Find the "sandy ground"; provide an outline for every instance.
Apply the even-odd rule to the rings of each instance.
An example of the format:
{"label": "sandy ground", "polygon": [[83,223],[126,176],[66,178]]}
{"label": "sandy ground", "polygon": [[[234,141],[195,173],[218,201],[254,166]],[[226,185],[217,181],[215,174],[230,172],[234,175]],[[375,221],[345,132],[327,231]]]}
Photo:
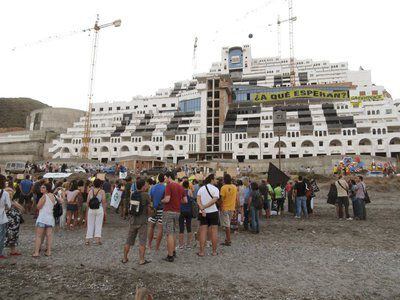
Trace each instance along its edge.
{"label": "sandy ground", "polygon": [[[340,221],[335,219],[333,206],[326,204],[327,187],[323,186],[316,202],[316,215],[310,220],[296,220],[288,215],[283,219],[276,217],[268,221],[263,220],[261,234],[256,236],[242,231],[233,237],[233,246],[220,248],[220,256],[214,257],[197,258],[195,249],[180,251],[174,263],[163,262],[165,245],[164,241],[160,253],[150,252],[147,257],[153,261],[144,267],[137,264],[137,247],[132,248],[129,264],[121,265],[122,246],[126,238],[128,224],[114,214],[110,214],[110,219],[104,229],[104,244],[100,246],[84,246],[84,229],[71,232],[59,232],[55,234],[53,257],[31,258],[34,233],[33,221],[29,216],[22,228],[20,242],[23,256],[0,261],[0,276],[1,280],[0,299],[61,299],[65,298],[120,299],[133,299],[135,288],[143,285],[153,292],[155,299],[393,299],[400,298],[400,214],[399,189],[382,185],[378,189],[375,185],[370,193],[373,203],[368,206],[368,221]],[[221,242],[224,237],[220,231]]]}

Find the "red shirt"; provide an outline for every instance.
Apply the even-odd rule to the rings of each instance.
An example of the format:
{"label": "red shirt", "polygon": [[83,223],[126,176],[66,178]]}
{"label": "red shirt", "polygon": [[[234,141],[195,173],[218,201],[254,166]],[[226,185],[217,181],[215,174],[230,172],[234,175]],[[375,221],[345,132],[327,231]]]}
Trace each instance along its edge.
{"label": "red shirt", "polygon": [[170,211],[179,213],[180,211],[180,205],[184,196],[185,196],[184,189],[181,185],[175,182],[172,182],[166,185],[165,196],[170,196],[170,200],[169,202],[164,204],[164,211]]}

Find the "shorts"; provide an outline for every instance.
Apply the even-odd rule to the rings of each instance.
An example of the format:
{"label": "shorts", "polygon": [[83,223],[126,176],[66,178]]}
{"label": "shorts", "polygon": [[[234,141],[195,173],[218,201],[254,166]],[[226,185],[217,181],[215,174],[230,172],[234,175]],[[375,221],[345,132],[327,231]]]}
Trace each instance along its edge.
{"label": "shorts", "polygon": [[177,228],[179,224],[179,219],[180,213],[178,212],[168,211],[164,211],[163,214],[162,218],[163,224],[163,229],[166,234],[166,235],[173,234],[177,231]]}
{"label": "shorts", "polygon": [[338,197],[336,201],[336,205],[337,204],[340,206],[349,206],[349,198],[346,196],[342,197]]}
{"label": "shorts", "polygon": [[148,221],[153,224],[159,223],[157,224],[162,224],[163,216],[163,210],[157,210],[156,213],[156,215],[152,217],[149,217]]}
{"label": "shorts", "polygon": [[284,209],[284,205],[285,199],[283,198],[278,198],[276,199],[277,203],[277,210],[279,211],[283,211]]}
{"label": "shorts", "polygon": [[221,226],[226,228],[230,228],[231,222],[232,216],[233,218],[234,211],[221,211],[220,214]]}
{"label": "shorts", "polygon": [[75,212],[78,211],[78,205],[76,204],[67,204],[67,211]]}
{"label": "shorts", "polygon": [[205,217],[203,217],[200,213],[198,218],[201,226],[207,225],[208,226],[218,226],[219,220],[219,215],[218,210],[217,212],[208,213],[207,212]]}
{"label": "shorts", "polygon": [[41,228],[51,228],[54,226],[46,224],[41,222],[37,222],[36,225],[36,227]]}
{"label": "shorts", "polygon": [[263,201],[263,206],[264,210],[270,210],[271,200],[269,199],[267,199]]}
{"label": "shorts", "polygon": [[130,224],[129,227],[128,238],[127,236],[126,244],[132,246],[135,244],[136,237],[139,236],[139,244],[140,246],[144,246],[146,245],[147,237],[147,224],[135,225]]}
{"label": "shorts", "polygon": [[192,229],[191,227],[192,213],[190,212],[181,212],[179,218],[179,233],[182,234],[184,233],[185,225],[186,223],[186,229],[187,233],[191,233]]}
{"label": "shorts", "polygon": [[30,193],[31,194],[23,195],[21,194],[19,199],[19,203],[22,205],[27,204],[32,202],[32,194]]}

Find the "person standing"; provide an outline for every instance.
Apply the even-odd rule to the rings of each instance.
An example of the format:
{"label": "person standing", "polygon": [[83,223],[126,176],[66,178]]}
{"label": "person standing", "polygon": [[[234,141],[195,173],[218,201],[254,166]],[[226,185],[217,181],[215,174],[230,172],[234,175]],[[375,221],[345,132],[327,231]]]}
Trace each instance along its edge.
{"label": "person standing", "polygon": [[165,192],[165,198],[161,201],[164,205],[163,212],[163,229],[167,237],[167,256],[164,260],[168,262],[173,262],[176,256],[175,247],[175,234],[179,223],[180,209],[180,203],[187,203],[187,198],[185,195],[183,187],[179,184],[174,181],[175,177],[172,172],[168,171],[165,175],[165,180],[167,184]]}
{"label": "person standing", "polygon": [[103,183],[103,189],[105,193],[107,203],[110,203],[111,199],[111,183],[110,183],[108,178],[105,178],[105,181]]}
{"label": "person standing", "polygon": [[164,174],[158,174],[158,183],[150,189],[150,196],[153,203],[153,207],[156,211],[155,215],[149,218],[148,239],[148,247],[151,251],[152,246],[152,242],[154,238],[154,230],[157,225],[157,233],[155,250],[158,251],[161,243],[163,231],[163,206],[162,199],[164,199],[165,193]]}
{"label": "person standing", "polygon": [[24,179],[20,182],[19,186],[20,190],[20,203],[24,208],[27,213],[31,213],[32,203],[32,191],[33,183],[30,179],[30,175],[26,175]]}
{"label": "person standing", "polygon": [[67,229],[71,229],[71,225],[72,219],[73,217],[73,225],[72,229],[76,229],[78,222],[78,196],[80,193],[78,189],[78,184],[76,180],[72,180],[70,184],[70,188],[69,189],[66,193],[67,203]]}
{"label": "person standing", "polygon": [[41,192],[43,196],[40,199],[37,205],[37,208],[39,211],[38,217],[36,221],[36,232],[34,253],[31,256],[36,258],[40,256],[40,248],[45,235],[47,243],[46,251],[44,255],[49,257],[51,254],[51,250],[53,235],[53,228],[55,225],[55,220],[53,214],[53,209],[56,202],[55,196],[52,193],[52,186],[50,183],[46,183],[41,186]]}
{"label": "person standing", "polygon": [[211,235],[212,249],[212,255],[215,256],[217,255],[218,229],[219,218],[216,203],[219,200],[220,196],[218,188],[215,186],[216,182],[215,175],[211,173],[205,180],[204,185],[199,189],[197,197],[197,201],[199,208],[200,234],[199,239],[200,245],[200,249],[197,255],[201,257],[205,256],[205,247],[208,230],[210,228]]}
{"label": "person standing", "polygon": [[184,249],[185,245],[184,244],[184,231],[186,226],[187,238],[187,242],[186,247],[189,248],[192,241],[192,224],[191,226],[192,218],[192,211],[193,193],[189,186],[189,181],[182,181],[182,185],[184,189],[185,195],[187,198],[187,203],[180,203],[179,230],[179,249]]}
{"label": "person standing", "polygon": [[280,183],[278,183],[276,187],[274,189],[274,196],[277,202],[277,214],[282,216],[283,218],[284,212],[284,201],[285,199],[283,195],[283,191]]}
{"label": "person standing", "polygon": [[123,214],[124,215],[122,215],[125,220],[128,215],[128,209],[131,196],[132,178],[133,177],[129,176],[127,178],[126,176],[125,182],[123,195],[123,199],[122,198],[121,202],[123,201],[123,207],[122,205]]}
{"label": "person standing", "polygon": [[7,216],[9,221],[6,235],[5,246],[10,248],[10,256],[17,256],[22,255],[16,249],[17,245],[18,245],[20,225],[23,221],[22,215],[24,211],[23,206],[16,201],[12,201],[10,210],[7,211]]}
{"label": "person standing", "polygon": [[244,201],[243,206],[244,214],[244,218],[243,225],[245,230],[248,230],[249,224],[249,214],[250,208],[248,204],[251,191],[250,184],[248,179],[245,179],[243,182],[244,188],[243,193]]}
{"label": "person standing", "polygon": [[230,228],[231,224],[231,220],[236,209],[239,205],[238,190],[236,186],[232,184],[232,177],[228,174],[224,174],[224,184],[221,189],[220,194],[220,199],[221,203],[220,208],[220,212],[221,226],[225,228],[225,241],[221,245],[227,246],[231,246],[231,232]]}
{"label": "person standing", "polygon": [[339,220],[343,219],[343,207],[344,205],[345,218],[348,220],[352,220],[352,219],[349,214],[349,201],[348,194],[349,188],[348,184],[341,174],[335,183],[335,184],[337,191],[337,213]]}
{"label": "person standing", "polygon": [[295,212],[295,206],[293,200],[293,185],[291,181],[288,181],[285,188],[286,193],[288,202],[288,210],[289,212],[294,214]]}
{"label": "person standing", "polygon": [[306,184],[303,180],[303,176],[299,176],[298,181],[295,183],[294,188],[294,195],[296,203],[296,214],[295,218],[300,219],[302,210],[303,210],[304,217],[307,218],[308,216],[306,201],[306,193],[308,188]]}
{"label": "person standing", "polygon": [[122,263],[126,263],[129,261],[128,256],[131,246],[134,246],[137,235],[139,238],[139,265],[143,265],[151,262],[145,259],[145,255],[147,235],[147,218],[149,213],[151,201],[149,194],[145,191],[147,190],[146,181],[142,179],[138,179],[136,182],[136,186],[137,190],[132,194],[132,200],[130,200],[129,209],[129,231],[127,240],[124,246],[123,256]]}
{"label": "person standing", "polygon": [[88,194],[86,206],[88,207],[87,218],[87,229],[85,245],[90,245],[90,240],[94,238],[98,246],[102,244],[101,238],[102,236],[102,229],[103,223],[106,218],[106,210],[107,204],[104,190],[102,190],[102,181],[99,179],[95,179],[93,183],[93,187]]}
{"label": "person standing", "polygon": [[359,220],[366,220],[366,208],[365,204],[366,194],[366,186],[364,182],[363,181],[363,177],[359,175],[356,179],[356,184],[355,188],[356,196],[356,215]]}
{"label": "person standing", "polygon": [[9,222],[8,218],[6,214],[6,210],[11,208],[11,203],[9,194],[5,191],[6,183],[6,177],[0,174],[0,259],[2,259],[7,258],[3,255],[4,243],[7,231],[8,222]]}
{"label": "person standing", "polygon": [[357,206],[356,199],[356,193],[355,189],[356,187],[356,183],[354,179],[352,179],[348,182],[349,188],[349,197],[352,202],[353,216],[354,219],[356,219],[356,204]]}
{"label": "person standing", "polygon": [[263,205],[263,201],[262,196],[259,191],[259,187],[257,183],[258,182],[252,182],[250,186],[251,187],[251,191],[249,199],[249,205],[251,216],[252,232],[256,234],[260,233],[259,220],[260,210],[262,209]]}

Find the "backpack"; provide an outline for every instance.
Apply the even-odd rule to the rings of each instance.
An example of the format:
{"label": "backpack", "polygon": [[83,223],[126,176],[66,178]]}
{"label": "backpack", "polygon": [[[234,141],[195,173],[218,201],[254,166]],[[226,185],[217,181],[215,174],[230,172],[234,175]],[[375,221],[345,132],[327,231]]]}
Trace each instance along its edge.
{"label": "backpack", "polygon": [[54,194],[55,198],[55,204],[53,208],[53,215],[55,219],[57,219],[61,217],[63,213],[63,209],[61,203],[59,201],[58,197],[55,195]]}
{"label": "backpack", "polygon": [[131,194],[128,211],[130,215],[135,216],[139,216],[143,214],[145,208],[145,204],[143,199],[142,198],[141,192],[136,191]]}
{"label": "backpack", "polygon": [[89,201],[89,208],[95,210],[95,209],[99,209],[100,207],[100,201],[97,196],[97,195],[100,190],[95,194],[94,195],[94,190],[91,192],[93,192],[93,196],[92,197]]}
{"label": "backpack", "polygon": [[328,193],[327,199],[327,203],[330,204],[334,205],[336,204],[337,194],[337,188],[335,184],[333,182],[330,187],[330,189]]}
{"label": "backpack", "polygon": [[263,207],[263,202],[261,196],[259,192],[254,192],[252,196],[252,200],[251,202],[253,207],[257,209],[262,209]]}

